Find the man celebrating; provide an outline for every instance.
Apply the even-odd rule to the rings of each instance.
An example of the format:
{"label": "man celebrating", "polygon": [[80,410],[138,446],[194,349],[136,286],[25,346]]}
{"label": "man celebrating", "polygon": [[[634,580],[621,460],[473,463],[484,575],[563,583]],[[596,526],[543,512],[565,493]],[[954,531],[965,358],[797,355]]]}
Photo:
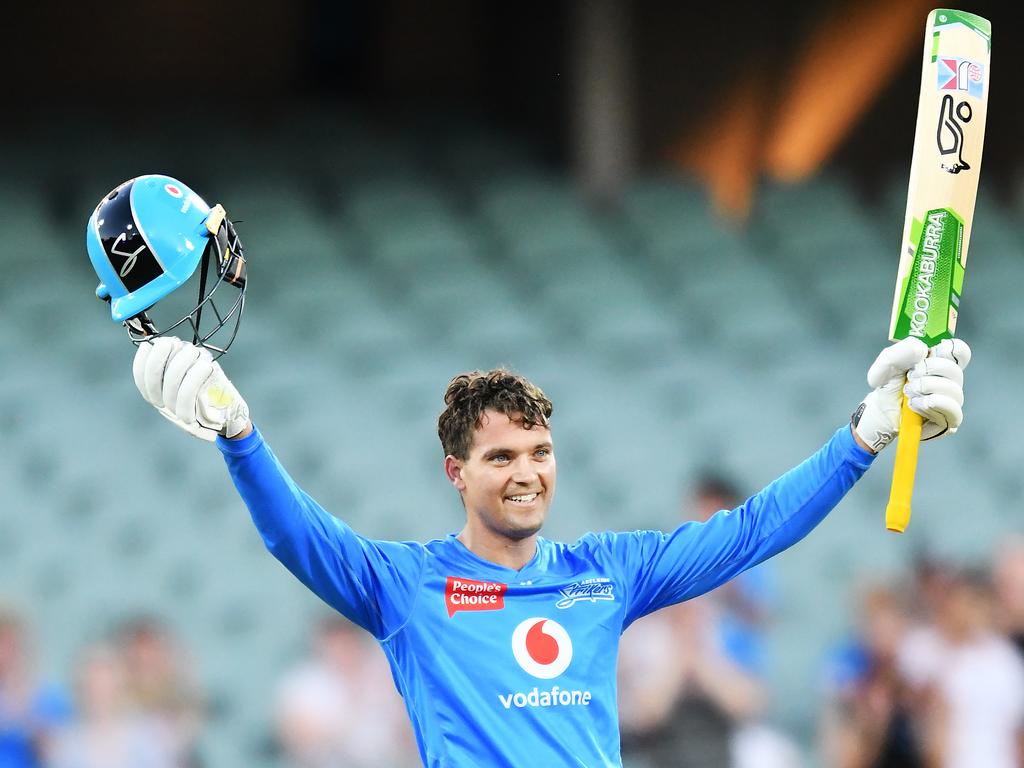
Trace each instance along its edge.
{"label": "man celebrating", "polygon": [[550,422],[552,404],[537,386],[505,369],[461,374],[449,383],[438,425],[446,475],[463,500],[467,522],[459,534],[425,543],[368,540],[331,515],[294,483],[250,421],[246,404],[207,350],[164,336],[139,346],[133,368],[136,384],[146,400],[190,434],[215,439],[268,550],[321,599],[375,636],[385,651],[414,727],[422,760],[427,766],[621,766],[614,672],[620,635],[634,620],[657,609],[700,595],[799,541],[827,515],[898,431],[902,391],[925,420],[923,440],[955,432],[962,420],[963,370],[971,358],[968,346],[955,339],[930,349],[913,337],[886,348],[870,368],[867,379],[873,388],[852,417],[819,451],[732,511],[721,511],[705,522],[687,522],[672,532],[589,533],[570,545],[539,536],[555,491],[556,467]]}

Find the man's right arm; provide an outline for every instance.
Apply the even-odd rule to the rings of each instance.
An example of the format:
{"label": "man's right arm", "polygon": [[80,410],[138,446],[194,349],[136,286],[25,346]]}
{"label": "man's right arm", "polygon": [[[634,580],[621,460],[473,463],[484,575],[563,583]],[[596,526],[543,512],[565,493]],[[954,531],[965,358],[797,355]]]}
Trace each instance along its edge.
{"label": "man's right arm", "polygon": [[139,345],[132,372],[141,395],[167,419],[196,438],[216,442],[226,460],[233,479],[268,549],[302,582],[332,607],[379,638],[386,638],[406,621],[418,589],[426,555],[420,544],[376,541],[361,536],[332,516],[295,484],[250,422],[247,405],[208,351],[172,337],[159,337]]}
{"label": "man's right arm", "polygon": [[313,592],[351,620],[383,640],[401,626],[410,613],[421,579],[425,556],[425,549],[417,543],[370,540],[357,534],[347,525],[328,513],[293,481],[255,428],[247,436],[234,439],[218,437],[217,444],[223,454],[231,476],[268,550]]}

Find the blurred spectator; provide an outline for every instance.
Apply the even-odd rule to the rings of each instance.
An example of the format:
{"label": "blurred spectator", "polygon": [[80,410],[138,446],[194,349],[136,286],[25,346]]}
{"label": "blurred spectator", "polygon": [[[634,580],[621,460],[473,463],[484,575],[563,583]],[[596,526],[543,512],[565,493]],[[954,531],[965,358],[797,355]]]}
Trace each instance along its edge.
{"label": "blurred spectator", "polygon": [[993,611],[993,594],[987,578],[980,571],[964,570],[953,575],[938,608],[934,624],[912,631],[898,653],[900,671],[915,693],[928,764],[945,768],[1009,768],[1020,765],[1019,745],[1024,717],[1024,665],[1012,644],[996,632]]}
{"label": "blurred spectator", "polygon": [[913,594],[911,619],[919,628],[934,624],[945,602],[946,596],[956,576],[956,568],[951,564],[923,550],[916,555],[913,562],[912,585]]}
{"label": "blurred spectator", "polygon": [[[623,756],[629,766],[689,766],[704,768],[771,768],[801,764],[799,752],[790,740],[758,720],[766,708],[767,693],[764,679],[767,669],[765,629],[771,614],[772,590],[770,573],[763,563],[705,596],[663,610],[639,620],[623,635],[619,663],[619,695]],[[705,522],[720,510],[732,509],[742,500],[734,486],[719,475],[704,474],[683,506],[683,519]]]}
{"label": "blurred spectator", "polygon": [[319,623],[315,631],[312,656],[285,675],[278,687],[276,706],[276,732],[285,763],[290,768],[396,768],[420,764],[413,736],[402,701],[395,691],[390,669],[382,652],[364,633],[339,615],[330,615]]}
{"label": "blurred spectator", "polygon": [[922,747],[912,719],[906,691],[898,672],[898,653],[908,630],[909,618],[892,590],[879,585],[868,587],[861,600],[856,634],[832,653],[827,663],[825,677],[825,704],[820,732],[823,763],[831,768],[916,768],[924,765]]}
{"label": "blurred spectator", "polygon": [[994,566],[994,584],[998,609],[997,613],[1000,630],[1014,645],[1024,659],[1024,536],[1010,536],[1005,539],[997,551]]}
{"label": "blurred spectator", "polygon": [[124,664],[114,648],[103,645],[87,647],[79,659],[75,672],[77,715],[75,721],[57,731],[46,764],[49,768],[176,768],[176,746],[158,720],[133,711],[126,684]]}
{"label": "blurred spectator", "polygon": [[[774,603],[774,587],[770,562],[765,562],[746,571],[711,593],[719,606],[716,629],[722,646],[731,660],[744,668],[748,673],[763,678],[767,670],[766,630],[770,621]],[[736,486],[724,477],[707,472],[698,481],[688,508],[684,508],[683,518],[705,522],[720,510],[732,510],[743,500]]]}
{"label": "blurred spectator", "polygon": [[117,633],[118,647],[124,663],[128,699],[136,710],[158,722],[175,748],[175,765],[181,768],[197,768],[200,764],[196,744],[202,720],[202,698],[194,667],[186,657],[167,628],[155,618],[143,616],[127,621]]}
{"label": "blurred spectator", "polygon": [[70,703],[65,692],[57,685],[40,683],[34,674],[26,647],[27,631],[21,618],[10,609],[0,608],[0,768],[34,768],[40,764],[43,750],[54,728],[67,720],[70,714]]}
{"label": "blurred spectator", "polygon": [[716,638],[713,600],[704,596],[662,610],[638,621],[623,635],[619,671],[619,697],[623,755],[628,765],[648,767],[727,768],[733,765],[732,746],[736,723],[759,714],[764,704],[764,692],[759,681],[727,657]]}

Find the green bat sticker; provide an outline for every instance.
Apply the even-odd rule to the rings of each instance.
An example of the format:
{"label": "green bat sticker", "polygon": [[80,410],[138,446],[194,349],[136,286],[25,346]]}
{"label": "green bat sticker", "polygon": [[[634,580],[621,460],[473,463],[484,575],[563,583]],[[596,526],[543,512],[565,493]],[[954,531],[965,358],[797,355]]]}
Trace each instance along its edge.
{"label": "green bat sticker", "polygon": [[895,327],[894,338],[900,339],[912,336],[919,338],[931,347],[943,339],[952,337],[963,282],[964,268],[961,260],[964,225],[956,213],[946,207],[928,211],[924,221],[914,220],[911,235],[912,242],[916,242],[913,267],[901,290],[900,310]]}

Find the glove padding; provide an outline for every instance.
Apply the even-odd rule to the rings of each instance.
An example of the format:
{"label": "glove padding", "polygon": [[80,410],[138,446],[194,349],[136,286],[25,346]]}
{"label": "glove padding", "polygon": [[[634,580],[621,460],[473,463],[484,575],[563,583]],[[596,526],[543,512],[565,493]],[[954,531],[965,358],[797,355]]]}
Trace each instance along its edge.
{"label": "glove padding", "polygon": [[136,385],[145,400],[151,404],[166,418],[190,434],[203,440],[212,441],[219,435],[235,437],[249,425],[249,414],[247,405],[208,350],[185,342],[175,337],[159,337],[139,345],[133,363],[133,374]]}
{"label": "glove padding", "polygon": [[868,384],[874,388],[853,414],[852,424],[859,437],[877,452],[890,443],[898,435],[902,403],[901,390],[911,409],[924,418],[921,441],[937,439],[956,432],[963,420],[963,371],[971,360],[971,349],[961,339],[946,339],[930,349],[918,338],[910,337],[890,346],[881,352],[868,371]]}

